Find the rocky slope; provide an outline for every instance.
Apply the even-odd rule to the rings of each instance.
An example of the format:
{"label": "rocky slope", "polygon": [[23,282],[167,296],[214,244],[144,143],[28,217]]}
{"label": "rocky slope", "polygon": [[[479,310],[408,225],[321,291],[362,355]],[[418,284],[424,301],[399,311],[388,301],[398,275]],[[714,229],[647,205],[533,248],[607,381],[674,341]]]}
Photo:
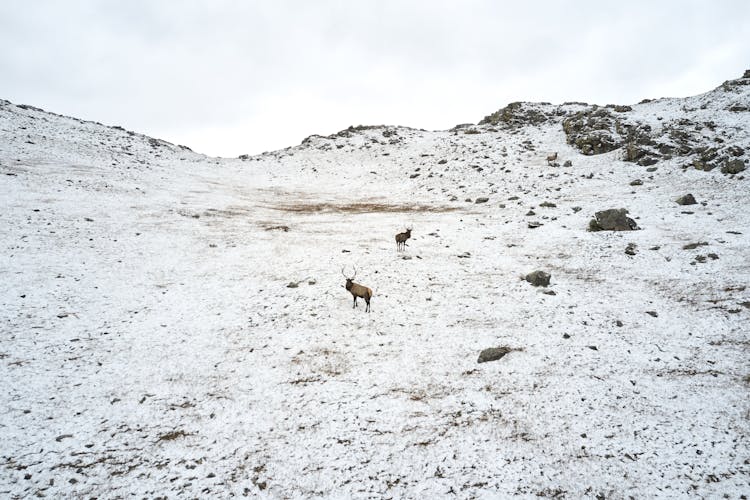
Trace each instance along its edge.
{"label": "rocky slope", "polygon": [[[703,95],[685,99],[660,99],[627,106],[514,103],[476,123],[436,132],[394,126],[352,127],[330,136],[312,136],[285,150],[234,159],[212,158],[136,133],[0,101],[0,242],[0,374],[5,390],[0,395],[0,497],[101,497],[457,497],[738,498],[748,490],[750,425],[748,347],[750,218],[747,214],[750,86],[747,74]],[[374,289],[371,314],[354,308],[340,269],[356,266],[358,282]],[[394,236],[408,224],[415,229],[406,251],[397,253]]]}

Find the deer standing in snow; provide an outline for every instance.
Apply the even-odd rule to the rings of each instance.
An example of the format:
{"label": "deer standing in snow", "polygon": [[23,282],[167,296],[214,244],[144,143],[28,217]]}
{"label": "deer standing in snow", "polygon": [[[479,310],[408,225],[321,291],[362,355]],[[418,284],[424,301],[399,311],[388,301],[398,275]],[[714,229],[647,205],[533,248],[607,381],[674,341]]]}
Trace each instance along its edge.
{"label": "deer standing in snow", "polygon": [[407,246],[406,242],[411,236],[412,228],[408,227],[406,231],[402,233],[398,233],[395,238],[397,245],[397,251],[402,249],[405,250],[405,246]]}
{"label": "deer standing in snow", "polygon": [[353,308],[357,308],[357,298],[363,298],[366,303],[366,312],[370,312],[370,300],[373,294],[371,289],[362,285],[353,282],[353,280],[356,276],[356,266],[354,269],[354,275],[350,278],[345,275],[343,267],[341,271],[346,279],[345,288],[352,294],[354,302]]}
{"label": "deer standing in snow", "polygon": [[554,154],[547,156],[546,161],[547,159],[548,164],[551,165],[557,160],[558,156],[558,152],[555,152]]}

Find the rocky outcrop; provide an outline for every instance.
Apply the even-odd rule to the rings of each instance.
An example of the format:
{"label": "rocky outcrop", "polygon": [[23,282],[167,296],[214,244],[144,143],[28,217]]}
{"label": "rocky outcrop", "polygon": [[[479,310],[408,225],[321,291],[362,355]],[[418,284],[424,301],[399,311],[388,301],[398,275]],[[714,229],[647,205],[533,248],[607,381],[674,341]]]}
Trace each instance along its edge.
{"label": "rocky outcrop", "polygon": [[616,131],[619,123],[610,110],[594,106],[588,110],[578,112],[563,120],[562,124],[566,137],[567,143],[573,145],[584,155],[593,155],[605,153],[618,149],[623,146],[624,141]]}
{"label": "rocky outcrop", "polygon": [[539,125],[554,119],[554,114],[543,108],[550,105],[547,103],[538,103],[514,102],[509,104],[505,107],[483,118],[478,125],[483,125],[503,126],[511,128],[529,125]]}

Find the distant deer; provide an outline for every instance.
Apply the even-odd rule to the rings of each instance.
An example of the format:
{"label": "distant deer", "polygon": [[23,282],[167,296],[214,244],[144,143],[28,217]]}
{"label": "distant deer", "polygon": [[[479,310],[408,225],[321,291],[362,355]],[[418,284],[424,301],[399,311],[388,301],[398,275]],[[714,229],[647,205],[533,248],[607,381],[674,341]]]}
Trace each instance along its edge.
{"label": "distant deer", "polygon": [[557,160],[558,156],[558,152],[555,152],[554,154],[547,156],[546,161],[547,159],[548,164],[551,165]]}
{"label": "distant deer", "polygon": [[357,298],[363,298],[366,303],[366,312],[370,312],[370,300],[373,294],[372,290],[369,288],[353,282],[353,280],[356,276],[356,266],[354,269],[354,275],[350,278],[345,275],[343,267],[341,271],[346,279],[345,288],[353,295],[354,303],[353,308],[357,308]]}
{"label": "distant deer", "polygon": [[407,246],[406,242],[411,236],[412,228],[408,227],[406,231],[402,233],[398,233],[395,238],[397,245],[397,250],[405,250],[405,246]]}

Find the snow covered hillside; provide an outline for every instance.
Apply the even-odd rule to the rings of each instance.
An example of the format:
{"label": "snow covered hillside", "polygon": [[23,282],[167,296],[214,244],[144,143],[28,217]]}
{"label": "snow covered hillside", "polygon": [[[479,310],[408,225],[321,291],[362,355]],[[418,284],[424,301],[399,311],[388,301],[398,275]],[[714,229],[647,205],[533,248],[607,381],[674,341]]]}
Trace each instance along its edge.
{"label": "snow covered hillside", "polygon": [[[235,159],[212,158],[139,134],[0,101],[0,381],[0,497],[171,497],[502,498],[510,496],[572,498],[744,498],[750,491],[750,214],[750,74],[688,99],[658,99],[628,106],[514,103],[474,124],[436,132],[389,126],[353,127],[328,137],[311,136],[294,148]],[[637,231],[588,231],[597,212],[625,208]],[[354,273],[357,282],[373,289],[372,312],[354,309],[341,272]],[[536,270],[551,274],[549,286],[535,286],[521,278]],[[405,251],[397,253],[394,234],[414,227]],[[480,351],[501,347],[502,359],[478,364]],[[676,199],[692,193],[695,204],[677,204]]]}

